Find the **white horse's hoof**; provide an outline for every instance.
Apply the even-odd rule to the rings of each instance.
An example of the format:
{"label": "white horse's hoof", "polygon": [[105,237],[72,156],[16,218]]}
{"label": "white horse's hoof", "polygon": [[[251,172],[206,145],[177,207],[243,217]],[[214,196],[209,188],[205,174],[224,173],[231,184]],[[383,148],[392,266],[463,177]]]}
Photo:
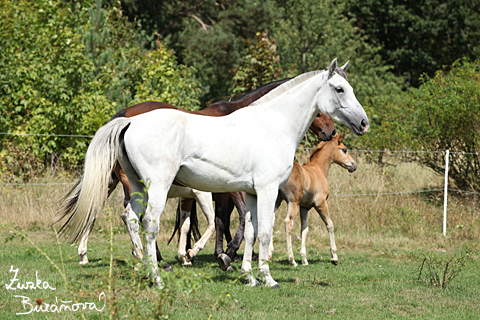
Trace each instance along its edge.
{"label": "white horse's hoof", "polygon": [[295,260],[289,260],[290,265],[293,267],[297,267],[297,264]]}
{"label": "white horse's hoof", "polygon": [[79,263],[80,265],[84,265],[89,264],[89,261],[87,255],[80,255],[80,259]]}
{"label": "white horse's hoof", "polygon": [[332,264],[337,265],[338,265],[339,261],[337,260],[332,259],[331,262]]}
{"label": "white horse's hoof", "polygon": [[275,289],[280,289],[280,287],[278,283],[275,284],[271,286],[270,287],[270,288]]}
{"label": "white horse's hoof", "polygon": [[254,281],[250,281],[245,285],[248,286],[255,287],[260,286],[260,282],[256,279],[252,280]]}

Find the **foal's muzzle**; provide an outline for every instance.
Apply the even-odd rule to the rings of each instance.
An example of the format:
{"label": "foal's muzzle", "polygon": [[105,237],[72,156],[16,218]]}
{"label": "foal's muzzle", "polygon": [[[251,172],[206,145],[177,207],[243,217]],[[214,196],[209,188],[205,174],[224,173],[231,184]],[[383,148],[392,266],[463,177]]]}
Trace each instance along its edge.
{"label": "foal's muzzle", "polygon": [[348,171],[351,173],[355,171],[356,171],[357,167],[356,163],[354,162],[352,162],[348,164]]}

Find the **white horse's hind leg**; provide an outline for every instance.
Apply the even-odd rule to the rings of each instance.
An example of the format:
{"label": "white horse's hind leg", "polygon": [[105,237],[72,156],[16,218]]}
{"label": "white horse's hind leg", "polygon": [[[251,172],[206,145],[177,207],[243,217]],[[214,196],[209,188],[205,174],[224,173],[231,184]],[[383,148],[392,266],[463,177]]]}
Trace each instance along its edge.
{"label": "white horse's hind leg", "polygon": [[138,258],[143,259],[143,245],[141,241],[140,234],[140,228],[139,224],[140,222],[138,217],[132,209],[130,203],[128,203],[121,216],[121,217],[124,222],[126,226],[132,242],[133,244],[133,252],[134,256]]}
{"label": "white horse's hind leg", "polygon": [[166,204],[168,189],[161,185],[155,185],[151,184],[149,188],[148,193],[148,205],[145,211],[145,214],[142,220],[145,232],[146,247],[145,247],[147,272],[149,272],[151,277],[161,289],[163,287],[163,282],[160,277],[158,271],[156,252],[156,237],[159,231],[159,221]]}
{"label": "white horse's hind leg", "polygon": [[308,262],[306,256],[306,240],[309,229],[308,226],[308,213],[309,209],[302,207],[300,207],[301,223],[301,248],[300,253],[302,261],[302,265],[308,265]]}
{"label": "white horse's hind leg", "polygon": [[208,222],[208,226],[206,230],[200,239],[195,243],[194,247],[187,252],[187,259],[190,261],[197,255],[199,251],[203,249],[209,239],[215,231],[215,215],[213,205],[212,194],[209,192],[204,192],[191,189],[202,210]]}
{"label": "white horse's hind leg", "polygon": [[[245,224],[244,239],[245,243],[244,254],[241,268],[242,272],[246,277],[248,286],[257,286],[260,284],[253,274],[252,269],[252,253],[253,247],[257,233],[258,226],[257,224],[256,215],[257,205],[256,201],[256,197],[247,193],[246,196],[246,207]],[[252,215],[252,212],[256,214]]]}
{"label": "white horse's hind leg", "polygon": [[84,265],[88,264],[89,263],[87,255],[87,246],[88,238],[90,231],[89,229],[82,237],[78,248],[78,253],[80,257],[80,259],[79,264]]}
{"label": "white horse's hind leg", "polygon": [[262,277],[265,281],[265,286],[273,288],[280,288],[277,282],[271,277],[270,273],[268,257],[268,249],[272,237],[273,225],[273,220],[275,205],[278,193],[278,188],[271,188],[257,191],[257,206],[256,219],[252,212],[252,219],[257,220],[258,226],[259,252],[259,269]]}

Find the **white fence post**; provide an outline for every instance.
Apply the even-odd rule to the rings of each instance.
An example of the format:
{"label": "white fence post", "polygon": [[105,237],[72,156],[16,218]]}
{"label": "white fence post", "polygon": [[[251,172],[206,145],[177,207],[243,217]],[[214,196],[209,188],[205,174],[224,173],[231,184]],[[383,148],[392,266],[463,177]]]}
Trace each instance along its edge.
{"label": "white fence post", "polygon": [[448,175],[449,155],[449,150],[446,150],[445,167],[445,175],[444,194],[444,205],[443,224],[443,236],[446,236],[446,232],[447,214],[447,204],[448,184]]}

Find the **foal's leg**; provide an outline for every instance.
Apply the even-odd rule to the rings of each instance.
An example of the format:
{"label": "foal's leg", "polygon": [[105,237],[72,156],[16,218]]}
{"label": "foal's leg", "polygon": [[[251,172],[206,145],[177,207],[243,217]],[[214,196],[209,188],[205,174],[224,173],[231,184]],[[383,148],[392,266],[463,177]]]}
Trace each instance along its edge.
{"label": "foal's leg", "polygon": [[287,213],[286,217],[284,221],[285,225],[286,235],[287,248],[288,260],[291,266],[297,267],[297,263],[295,262],[293,250],[292,245],[292,232],[294,221],[299,209],[299,203],[292,201],[288,202],[288,206]]}
{"label": "foal's leg", "polygon": [[283,199],[279,193],[276,200],[275,207],[272,224],[272,235],[271,240],[269,245],[269,249],[268,256],[269,261],[271,261],[273,255],[274,249],[274,243],[273,230],[276,217],[276,213],[281,204],[283,200]]}
{"label": "foal's leg", "polygon": [[188,249],[186,257],[189,262],[197,255],[199,251],[203,249],[207,242],[215,231],[215,220],[214,222],[215,215],[213,207],[212,194],[209,192],[204,192],[192,189],[192,191],[201,208],[207,220],[208,225],[206,230],[202,236],[195,244],[192,249]]}
{"label": "foal's leg", "polygon": [[332,257],[331,260],[332,264],[337,265],[338,263],[337,250],[335,242],[334,231],[334,226],[329,216],[327,202],[325,201],[322,205],[318,206],[315,207],[316,211],[317,211],[324,222],[328,231],[330,240],[330,248]]}
{"label": "foal's leg", "polygon": [[258,228],[257,221],[257,201],[256,196],[246,194],[246,204],[245,227],[245,232],[244,236],[245,240],[245,244],[243,260],[241,269],[243,274],[245,274],[247,281],[247,286],[258,286],[259,282],[258,281],[253,274],[251,262],[252,260],[252,255],[253,247],[257,233]]}
{"label": "foal's leg", "polygon": [[308,265],[308,262],[306,256],[306,240],[309,229],[308,226],[308,211],[310,210],[304,207],[300,207],[301,223],[301,238],[302,238],[300,254],[302,259],[302,265]]}

